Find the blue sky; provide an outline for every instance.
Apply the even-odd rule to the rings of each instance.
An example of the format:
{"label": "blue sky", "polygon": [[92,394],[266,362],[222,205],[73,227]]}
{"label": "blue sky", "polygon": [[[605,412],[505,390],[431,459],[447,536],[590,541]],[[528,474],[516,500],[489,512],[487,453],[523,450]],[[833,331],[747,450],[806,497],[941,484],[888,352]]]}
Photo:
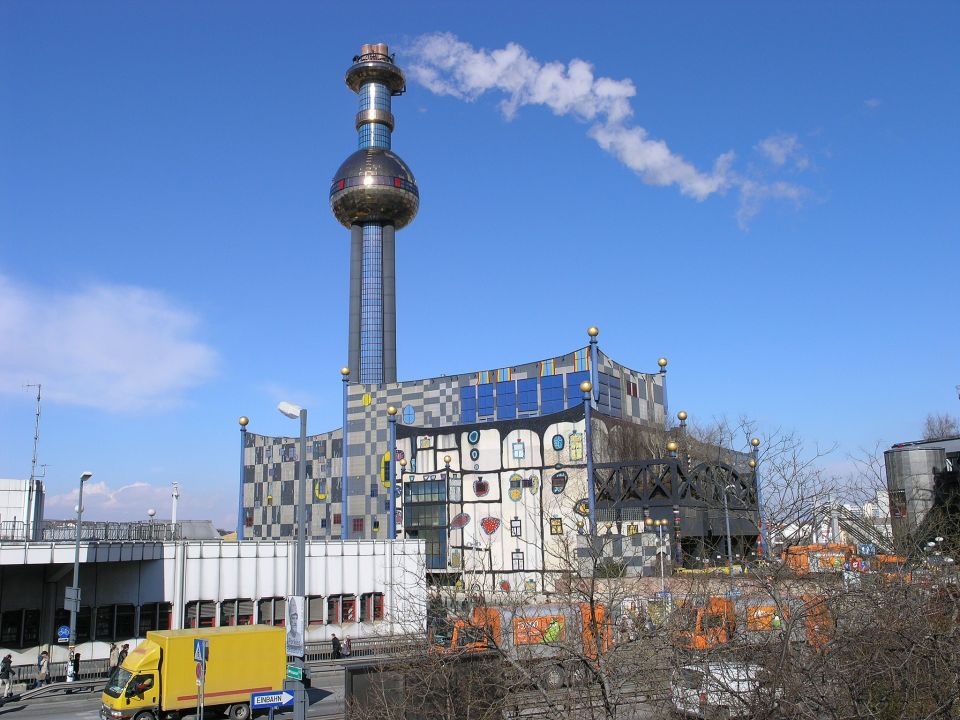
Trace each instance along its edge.
{"label": "blue sky", "polygon": [[25,382],[45,385],[39,462],[48,464],[49,516],[66,516],[80,471],[95,472],[89,510],[99,517],[143,517],[149,505],[167,515],[170,481],[181,482],[185,515],[231,523],[239,469],[237,416],[249,414],[253,431],[279,434],[296,431],[274,408],[281,398],[307,405],[314,432],[339,425],[339,369],[345,358],[348,236],[329,213],[326,189],[336,167],[354,149],[356,100],[341,80],[361,42],[388,42],[408,74],[408,93],[395,100],[394,149],[411,165],[421,189],[421,214],[398,237],[399,370],[404,378],[499,367],[561,353],[585,343],[585,327],[598,324],[602,349],[629,366],[654,371],[657,356],[669,356],[670,404],[699,420],[747,414],[768,429],[793,428],[811,444],[838,445],[832,464],[862,446],[915,438],[928,411],[960,414],[954,386],[960,382],[952,274],[958,262],[957,3],[601,3],[501,3],[33,2],[0,3],[0,478],[29,476],[34,402]]}

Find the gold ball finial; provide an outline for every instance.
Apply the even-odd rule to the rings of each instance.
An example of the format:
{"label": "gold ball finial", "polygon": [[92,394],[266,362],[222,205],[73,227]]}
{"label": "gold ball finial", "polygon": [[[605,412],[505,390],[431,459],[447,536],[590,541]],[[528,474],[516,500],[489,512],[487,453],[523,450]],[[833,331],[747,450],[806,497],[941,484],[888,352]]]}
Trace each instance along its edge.
{"label": "gold ball finial", "polygon": [[657,362],[658,366],[662,369],[666,367],[668,365],[668,361],[666,357],[660,357]]}
{"label": "gold ball finial", "polygon": [[443,459],[445,464],[448,465],[450,464],[451,460],[452,459],[450,455],[445,455]]}
{"label": "gold ball finial", "polygon": [[759,446],[761,442],[759,438],[753,437],[750,441],[751,446],[755,448]]}
{"label": "gold ball finial", "polygon": [[249,418],[245,416],[241,416],[238,421],[240,426],[242,427],[246,427],[247,426],[249,422]]}
{"label": "gold ball finial", "polygon": [[592,338],[597,337],[599,334],[599,330],[596,326],[592,326],[587,329],[587,334]]}
{"label": "gold ball finial", "polygon": [[392,417],[396,415],[398,411],[397,408],[391,405],[387,409],[387,414]]}
{"label": "gold ball finial", "polygon": [[583,393],[587,393],[592,391],[593,386],[590,381],[585,380],[579,384],[580,389]]}
{"label": "gold ball finial", "polygon": [[670,452],[676,452],[679,446],[676,442],[671,440],[666,445],[667,450]]}
{"label": "gold ball finial", "polygon": [[648,526],[653,526],[655,522],[653,518],[647,517],[644,521],[644,523]]}
{"label": "gold ball finial", "polygon": [[406,467],[407,463],[406,459],[404,458],[403,458],[399,460],[399,463],[401,467]]}
{"label": "gold ball finial", "polygon": [[677,413],[677,418],[681,421],[685,421],[688,417],[688,415],[686,411],[682,410]]}
{"label": "gold ball finial", "polygon": [[756,468],[757,464],[756,459],[755,461],[752,457],[748,462],[749,467],[752,469]]}
{"label": "gold ball finial", "polygon": [[350,375],[350,369],[345,366],[340,369],[340,371],[342,376],[347,377]]}

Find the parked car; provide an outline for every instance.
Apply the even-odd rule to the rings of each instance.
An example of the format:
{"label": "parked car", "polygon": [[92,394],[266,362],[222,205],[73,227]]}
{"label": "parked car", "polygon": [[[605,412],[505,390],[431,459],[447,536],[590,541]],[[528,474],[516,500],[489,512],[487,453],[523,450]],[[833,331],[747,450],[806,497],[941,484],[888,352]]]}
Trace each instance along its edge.
{"label": "parked car", "polygon": [[758,707],[768,707],[775,702],[780,693],[772,687],[772,680],[766,671],[759,665],[747,663],[717,661],[683,666],[675,671],[671,680],[671,696],[674,710],[682,716],[700,718],[736,718],[749,717]]}

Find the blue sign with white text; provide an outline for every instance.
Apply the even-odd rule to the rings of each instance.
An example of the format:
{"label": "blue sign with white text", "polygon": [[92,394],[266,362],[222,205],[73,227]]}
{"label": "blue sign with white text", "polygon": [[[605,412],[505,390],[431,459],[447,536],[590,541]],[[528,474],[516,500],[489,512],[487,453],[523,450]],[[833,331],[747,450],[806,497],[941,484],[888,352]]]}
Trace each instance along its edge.
{"label": "blue sign with white text", "polygon": [[68,626],[64,625],[65,626],[59,626],[57,630],[57,637],[59,641],[68,641],[70,634],[70,630]]}
{"label": "blue sign with white text", "polygon": [[295,698],[293,694],[284,690],[283,691],[252,693],[250,704],[251,709],[263,709],[292,706]]}

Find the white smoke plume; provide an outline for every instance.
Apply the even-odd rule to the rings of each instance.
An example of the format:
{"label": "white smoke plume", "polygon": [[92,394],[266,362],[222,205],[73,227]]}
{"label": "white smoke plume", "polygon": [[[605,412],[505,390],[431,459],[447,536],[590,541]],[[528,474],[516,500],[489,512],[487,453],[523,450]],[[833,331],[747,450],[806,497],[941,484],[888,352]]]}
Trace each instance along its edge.
{"label": "white smoke plume", "polygon": [[595,75],[593,65],[576,58],[565,65],[559,62],[541,63],[517,43],[508,43],[504,48],[495,50],[478,49],[449,33],[420,35],[406,51],[412,58],[410,73],[413,79],[434,93],[471,101],[488,92],[498,92],[507,96],[499,103],[502,111],[509,120],[525,105],[545,106],[558,116],[571,115],[581,121],[591,123],[588,134],[600,147],[636,173],[647,185],[676,186],[681,193],[699,201],[732,188],[742,189],[749,183],[749,211],[737,214],[742,225],[756,213],[763,199],[787,196],[795,200],[803,194],[802,189],[793,185],[787,193],[782,182],[779,188],[767,191],[760,181],[742,179],[732,168],[736,153],[729,151],[718,156],[710,171],[701,170],[671,150],[665,141],[649,137],[647,130],[631,122],[633,111],[631,100],[636,94],[636,87],[630,79],[616,80]]}

